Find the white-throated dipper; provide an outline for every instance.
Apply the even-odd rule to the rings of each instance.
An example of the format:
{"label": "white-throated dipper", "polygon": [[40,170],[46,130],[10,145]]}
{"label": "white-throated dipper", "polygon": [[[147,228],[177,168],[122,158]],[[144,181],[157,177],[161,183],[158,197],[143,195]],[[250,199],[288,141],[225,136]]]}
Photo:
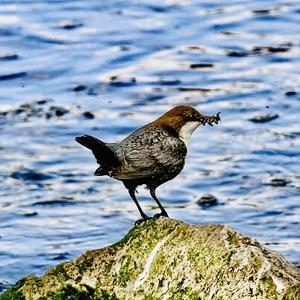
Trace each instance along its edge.
{"label": "white-throated dipper", "polygon": [[154,121],[136,130],[119,143],[105,143],[94,137],[87,135],[76,137],[76,141],[92,151],[99,165],[94,174],[96,176],[100,176],[107,175],[115,179],[121,180],[128,190],[131,197],[135,203],[143,219],[150,219],[143,211],[135,195],[136,188],[140,185],[145,185],[149,190],[151,195],[161,210],[160,214],[155,215],[156,217],[163,216],[168,217],[168,214],[157,198],[155,192],[157,187],[177,176],[184,167],[185,159],[187,152],[187,144],[191,135],[198,126],[207,124],[212,125],[220,120],[219,113],[212,116],[204,116],[191,106],[176,106]]}

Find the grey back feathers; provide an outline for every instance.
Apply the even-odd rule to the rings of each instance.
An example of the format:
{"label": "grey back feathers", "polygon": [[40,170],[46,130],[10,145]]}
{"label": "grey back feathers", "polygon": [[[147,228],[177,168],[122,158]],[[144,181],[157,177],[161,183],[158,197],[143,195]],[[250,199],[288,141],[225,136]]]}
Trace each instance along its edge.
{"label": "grey back feathers", "polygon": [[160,177],[162,181],[170,180],[164,177],[166,176],[175,177],[180,172],[184,165],[184,161],[187,150],[185,145],[181,140],[174,136],[171,136],[167,130],[155,126],[147,125],[134,132],[118,144],[118,149],[116,153],[118,157],[122,162],[122,166],[113,172],[112,177],[119,179],[133,179],[153,177]]}

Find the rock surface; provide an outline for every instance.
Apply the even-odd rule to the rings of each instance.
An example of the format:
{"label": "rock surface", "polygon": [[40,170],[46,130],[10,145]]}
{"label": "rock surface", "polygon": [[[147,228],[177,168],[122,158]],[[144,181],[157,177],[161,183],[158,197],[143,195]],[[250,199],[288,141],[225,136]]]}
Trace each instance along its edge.
{"label": "rock surface", "polygon": [[69,299],[185,299],[225,300],[246,299],[300,299],[300,273],[293,265],[289,263],[279,254],[263,247],[254,239],[242,236],[227,226],[214,224],[197,226],[191,225],[175,220],[160,218],[146,222],[134,227],[120,242],[102,249],[89,251],[73,261],[61,264],[51,269],[43,277],[28,276],[18,282],[11,288],[0,296],[0,300],[6,300],[10,299],[19,300],[52,299],[56,300]]}

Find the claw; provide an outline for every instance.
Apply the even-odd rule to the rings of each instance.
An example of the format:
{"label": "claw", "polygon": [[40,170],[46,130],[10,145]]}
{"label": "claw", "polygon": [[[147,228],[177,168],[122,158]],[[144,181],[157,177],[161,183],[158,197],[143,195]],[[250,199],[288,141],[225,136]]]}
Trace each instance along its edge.
{"label": "claw", "polygon": [[161,217],[167,217],[168,218],[169,217],[167,213],[165,212],[166,213],[162,212],[160,213],[158,213],[153,216],[153,219],[157,219]]}
{"label": "claw", "polygon": [[142,223],[147,221],[153,218],[151,217],[145,216],[147,217],[145,217],[141,219],[136,220],[134,225],[136,226],[142,224]]}

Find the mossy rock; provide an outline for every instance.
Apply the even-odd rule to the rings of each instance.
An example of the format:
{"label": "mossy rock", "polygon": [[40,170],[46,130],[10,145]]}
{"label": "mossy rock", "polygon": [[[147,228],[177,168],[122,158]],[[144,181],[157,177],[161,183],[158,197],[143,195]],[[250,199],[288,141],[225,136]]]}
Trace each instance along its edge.
{"label": "mossy rock", "polygon": [[270,300],[274,299],[291,300],[300,299],[300,272],[277,253],[261,246],[256,240],[242,236],[227,226],[214,224],[197,226],[165,218],[150,220],[134,227],[120,242],[105,248],[98,250],[89,251],[73,261],[61,264],[51,269],[43,277],[29,276],[16,283],[12,288],[0,295],[0,300],[46,300],[105,299],[109,300],[122,299],[160,300],[207,299],[221,300],[260,299]]}

